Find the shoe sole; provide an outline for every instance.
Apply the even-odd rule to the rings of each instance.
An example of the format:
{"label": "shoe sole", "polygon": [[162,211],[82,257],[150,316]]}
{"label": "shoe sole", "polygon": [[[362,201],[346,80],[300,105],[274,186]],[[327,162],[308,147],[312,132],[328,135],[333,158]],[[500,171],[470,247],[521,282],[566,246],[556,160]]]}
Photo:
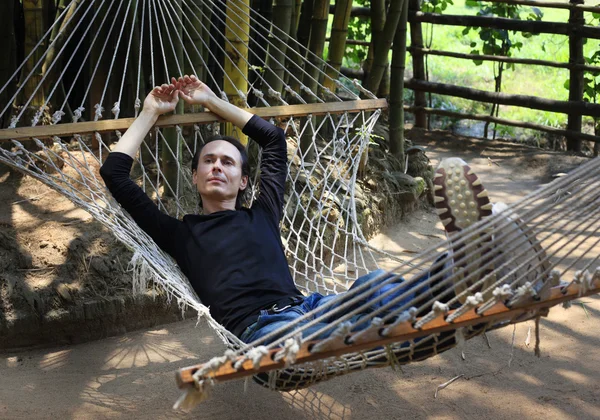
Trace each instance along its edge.
{"label": "shoe sole", "polygon": [[[457,233],[486,217],[492,215],[492,205],[489,200],[488,193],[475,173],[461,158],[450,158],[442,161],[434,176],[434,199],[436,210],[450,239]],[[465,303],[467,297],[487,288],[496,281],[492,276],[482,285],[471,289],[468,294],[461,295],[482,277],[492,272],[494,268],[484,256],[491,251],[491,235],[487,240],[483,241],[475,248],[471,248],[466,258],[462,250],[466,244],[453,247],[453,255],[455,262],[455,274],[453,278],[455,293],[461,303]],[[485,268],[480,277],[464,282],[464,278],[485,264]],[[485,232],[479,236],[486,236]]]}

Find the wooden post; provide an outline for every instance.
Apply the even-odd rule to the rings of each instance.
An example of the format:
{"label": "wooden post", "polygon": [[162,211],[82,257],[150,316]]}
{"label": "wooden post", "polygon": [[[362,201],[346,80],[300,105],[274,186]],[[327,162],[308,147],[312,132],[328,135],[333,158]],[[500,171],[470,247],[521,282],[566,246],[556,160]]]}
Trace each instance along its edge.
{"label": "wooden post", "polygon": [[[5,50],[0,58],[0,80],[4,83],[12,76],[17,66],[17,50],[15,24],[15,18],[17,14],[19,6],[18,0],[11,0],[0,3],[0,11],[5,18],[6,23],[0,27],[0,39],[5,39]],[[10,99],[14,94],[16,89],[17,79],[14,78],[8,87],[0,95],[0,103],[3,108]],[[0,128],[4,128],[8,126],[10,121],[11,112],[7,111],[0,121]]]}
{"label": "wooden post", "polygon": [[[570,64],[584,64],[583,47],[584,39],[576,30],[569,32],[569,60]],[[583,79],[583,71],[573,67],[570,72],[569,101],[579,102],[583,100],[583,90],[584,86]],[[568,117],[567,130],[581,132],[582,126],[582,114],[575,112],[569,112]],[[584,14],[582,10],[578,9],[570,9],[569,24],[585,26]],[[567,150],[577,152],[581,152],[582,145],[581,140],[571,137],[567,137]],[[570,5],[583,4],[583,0],[570,0]]]}
{"label": "wooden post", "polygon": [[406,45],[407,23],[408,0],[403,0],[402,14],[398,26],[393,45],[393,52],[391,64],[391,88],[389,118],[390,148],[390,152],[400,160],[404,164],[404,99],[404,79],[406,52]]}
{"label": "wooden post", "polygon": [[[425,81],[425,75],[424,54],[420,51],[423,47],[423,39],[421,23],[417,21],[410,21],[411,45],[413,49],[412,59],[413,63],[413,78],[419,80]],[[414,103],[415,107],[427,107],[426,95],[425,91],[414,91]],[[427,114],[420,111],[415,113],[415,127],[426,129],[427,127]],[[409,0],[409,10],[415,12],[420,10],[419,0]]]}

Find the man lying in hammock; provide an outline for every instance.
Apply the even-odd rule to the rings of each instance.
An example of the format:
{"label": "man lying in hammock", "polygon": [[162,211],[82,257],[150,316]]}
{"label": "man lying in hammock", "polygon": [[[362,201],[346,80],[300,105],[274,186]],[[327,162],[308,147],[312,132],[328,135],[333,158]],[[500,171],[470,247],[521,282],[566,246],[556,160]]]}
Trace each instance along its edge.
{"label": "man lying in hammock", "polygon": [[[284,190],[287,171],[287,146],[283,130],[244,110],[222,100],[194,76],[185,76],[153,89],[144,101],[143,110],[109,155],[100,172],[110,192],[143,230],[166,252],[172,256],[214,318],[244,342],[254,341],[334,299],[335,295],[325,297],[317,293],[304,297],[296,287],[290,273],[281,240],[279,227],[284,205]],[[187,215],[179,220],[162,213],[150,199],[129,177],[134,157],[145,137],[160,115],[174,110],[180,98],[189,104],[201,105],[226,121],[233,123],[262,147],[259,195],[250,208],[242,208],[243,196],[247,189],[250,170],[245,147],[234,138],[217,135],[206,142],[198,151],[192,162],[193,181],[201,198],[203,215]],[[316,331],[326,331],[316,338],[323,338],[333,330],[320,323],[302,332],[305,337]],[[472,211],[476,219],[491,212],[483,198]],[[353,288],[378,276],[384,278],[380,270],[357,279]],[[401,278],[373,292],[379,294],[398,286]],[[370,312],[406,290],[402,289],[371,307]],[[477,177],[464,175],[469,188],[476,190]],[[446,228],[450,232],[461,228],[453,223]],[[407,302],[412,296],[407,296],[399,305]],[[420,289],[419,293],[426,293],[427,289]],[[455,161],[460,167],[465,162]],[[351,321],[361,319],[360,314]]]}

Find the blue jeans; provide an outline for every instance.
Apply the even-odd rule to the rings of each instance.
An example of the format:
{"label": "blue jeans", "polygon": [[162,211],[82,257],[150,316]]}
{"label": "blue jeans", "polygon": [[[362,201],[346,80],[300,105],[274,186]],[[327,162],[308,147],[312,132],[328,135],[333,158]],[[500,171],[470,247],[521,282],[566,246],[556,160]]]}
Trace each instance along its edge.
{"label": "blue jeans", "polygon": [[[374,278],[382,276],[367,288],[372,292],[358,302],[350,306],[344,310],[320,321],[302,331],[302,336],[307,337],[320,330],[318,335],[312,338],[318,340],[326,338],[338,327],[332,322],[392,289],[398,288],[384,298],[371,303],[369,307],[354,315],[348,319],[353,325],[396,298],[408,291],[406,296],[377,315],[381,318],[390,312],[403,306],[410,302],[418,295],[426,295],[421,303],[428,301],[431,296],[430,284],[422,284],[430,278],[430,272],[425,272],[414,282],[408,286],[401,286],[404,281],[402,276],[379,288],[380,283],[394,276],[393,274],[385,276],[385,270],[376,270],[357,279],[349,290],[354,289]],[[314,310],[318,310],[314,314],[303,319],[292,328],[287,329],[275,339],[303,326],[346,301],[344,293],[324,296],[318,293],[314,293],[304,299],[302,303],[292,306],[277,313],[269,310],[262,310],[256,322],[248,327],[239,338],[244,342],[250,343],[282,327]],[[351,330],[354,332],[363,330],[369,326],[370,321],[365,321]],[[318,309],[337,298],[339,302],[320,311]],[[442,255],[437,262],[446,256]],[[441,271],[442,267],[435,271]]]}

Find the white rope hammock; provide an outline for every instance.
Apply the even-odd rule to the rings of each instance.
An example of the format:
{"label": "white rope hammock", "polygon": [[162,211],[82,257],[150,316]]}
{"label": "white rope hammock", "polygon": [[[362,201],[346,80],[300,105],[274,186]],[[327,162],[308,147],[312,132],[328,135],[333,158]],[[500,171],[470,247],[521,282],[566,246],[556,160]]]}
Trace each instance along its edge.
{"label": "white rope hammock", "polygon": [[[178,404],[187,405],[205,397],[215,380],[258,374],[255,379],[271,389],[290,390],[369,366],[394,365],[427,358],[498,325],[543,315],[549,306],[600,288],[599,256],[600,228],[600,161],[596,159],[499,212],[467,228],[448,241],[435,245],[409,261],[397,260],[398,268],[346,293],[343,301],[333,301],[319,309],[324,315],[313,313],[247,345],[214,321],[172,259],[162,252],[115,202],[97,172],[113,141],[131,123],[118,117],[138,115],[144,88],[142,74],[154,85],[160,83],[159,75],[183,74],[187,69],[205,68],[208,81],[219,96],[230,101],[215,73],[232,83],[224,63],[233,62],[225,47],[238,51],[236,45],[249,43],[239,36],[240,26],[230,28],[237,38],[235,43],[205,25],[207,21],[228,26],[227,15],[248,18],[256,30],[254,47],[265,53],[246,80],[248,88],[235,94],[244,106],[256,105],[255,112],[286,118],[272,121],[282,125],[287,134],[289,163],[284,214],[281,229],[283,243],[297,287],[306,295],[316,291],[326,294],[346,292],[358,277],[378,267],[379,257],[395,258],[370,247],[360,228],[366,205],[357,199],[357,171],[382,109],[365,104],[373,95],[335,71],[335,93],[325,86],[327,63],[305,59],[312,54],[261,16],[254,17],[235,1],[147,0],[74,0],[0,90],[0,94],[17,79],[20,87],[0,113],[0,117],[11,116],[11,128],[0,131],[0,141],[12,139],[12,148],[0,148],[0,162],[22,171],[64,194],[114,233],[134,254],[129,268],[134,272],[134,291],[144,291],[149,280],[159,285],[183,308],[189,305],[205,318],[230,350],[202,366],[181,370],[180,385],[190,390]],[[143,144],[132,176],[163,211],[177,217],[196,211],[197,201],[188,162],[206,136],[219,131],[219,125],[213,116],[200,113],[176,126],[176,146],[169,145],[161,120]],[[46,56],[55,45],[59,47],[33,93],[15,108],[12,103],[22,94],[29,79],[39,73]],[[410,285],[414,286],[351,326],[347,321],[373,304]],[[276,63],[281,92],[268,84],[265,77],[276,50],[287,58]],[[52,85],[30,121],[23,121],[45,79],[52,78]],[[178,176],[173,184],[160,169],[166,153],[177,166]],[[378,288],[393,284],[401,275],[407,282],[364,303],[376,282]],[[113,80],[119,81],[114,104],[106,103]],[[72,113],[73,125],[62,121],[74,101],[80,104]],[[420,273],[431,268],[433,274],[426,282],[415,284]],[[573,284],[556,292],[560,279],[571,278]],[[90,105],[91,93],[101,87],[100,101]],[[285,106],[288,113],[269,113],[273,104]],[[64,85],[65,99],[55,102],[59,84]],[[62,36],[49,41],[51,32],[58,24]],[[181,63],[175,50],[182,43],[186,46]],[[27,138],[33,138],[39,150],[22,145]],[[416,297],[401,306],[394,305],[416,291]],[[302,150],[302,138],[311,136],[310,148]],[[329,339],[315,341],[321,334],[334,330]],[[442,251],[458,250],[436,261]],[[107,109],[111,109],[115,121],[109,124]],[[418,293],[424,286],[431,288],[431,294]],[[119,60],[119,51],[125,51],[126,60]],[[89,65],[93,69],[90,77],[84,76]],[[100,149],[91,150],[95,140]],[[445,203],[438,195],[438,207]]]}

